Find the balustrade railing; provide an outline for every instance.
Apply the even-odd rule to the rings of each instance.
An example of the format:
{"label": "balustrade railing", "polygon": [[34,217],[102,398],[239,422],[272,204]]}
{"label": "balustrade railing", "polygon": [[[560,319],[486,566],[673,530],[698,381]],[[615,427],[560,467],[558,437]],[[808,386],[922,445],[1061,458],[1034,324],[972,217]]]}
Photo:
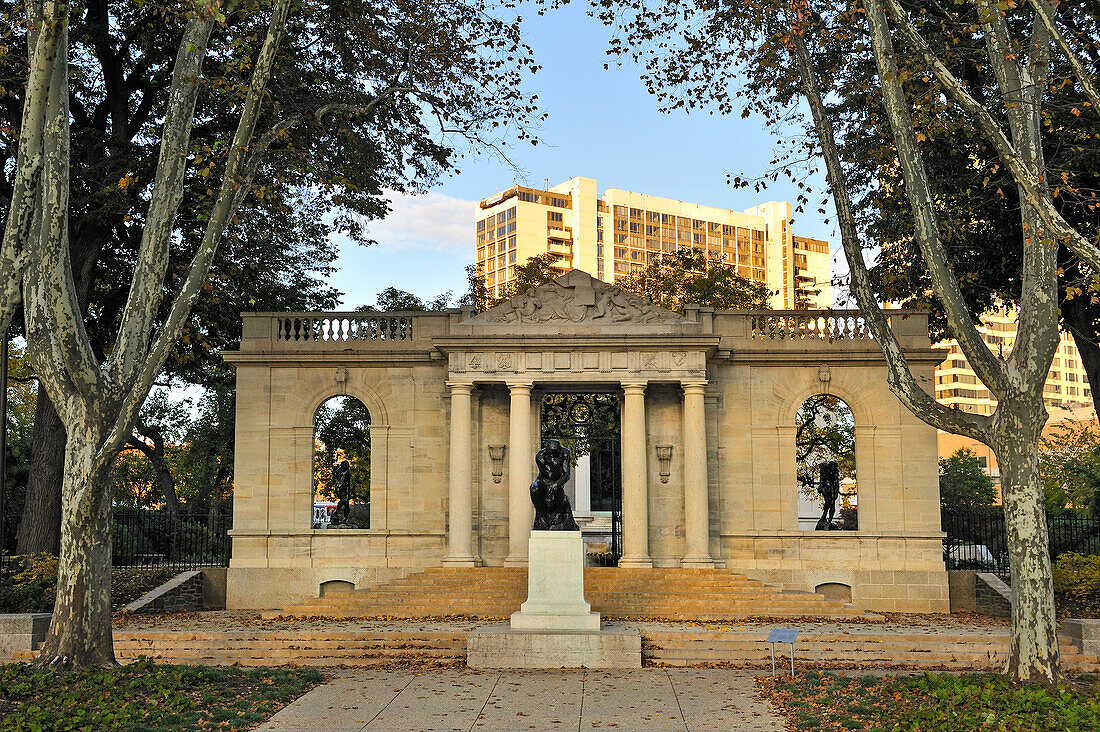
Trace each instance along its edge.
{"label": "balustrade railing", "polygon": [[872,340],[872,333],[865,317],[855,312],[821,311],[788,312],[765,313],[751,315],[750,337],[759,340],[816,340],[829,341],[852,340]]}
{"label": "balustrade railing", "polygon": [[365,314],[340,314],[309,316],[287,316],[277,317],[274,338],[277,343],[327,344],[343,342],[386,342],[411,341],[414,336],[414,317],[363,313]]}

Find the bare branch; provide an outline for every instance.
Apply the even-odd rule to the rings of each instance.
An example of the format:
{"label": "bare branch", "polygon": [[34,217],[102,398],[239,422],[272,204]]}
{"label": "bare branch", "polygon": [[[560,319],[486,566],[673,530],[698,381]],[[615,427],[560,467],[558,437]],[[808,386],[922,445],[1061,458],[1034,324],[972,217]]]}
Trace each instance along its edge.
{"label": "bare branch", "polygon": [[970,116],[993,147],[1019,186],[1021,199],[1032,205],[1052,237],[1082,259],[1095,271],[1100,272],[1100,248],[1088,240],[1062,217],[1044,191],[1040,180],[1027,169],[1018,152],[986,107],[973,97],[939,59],[894,0],[887,0],[887,8],[895,26],[929,68],[947,94]]}
{"label": "bare branch", "polygon": [[67,4],[60,2],[47,3],[38,25],[39,31],[35,40],[26,90],[9,212],[0,253],[0,328],[7,329],[20,304],[22,271],[25,265],[27,244],[32,234],[36,199],[43,163],[43,132],[48,95],[68,8]]}

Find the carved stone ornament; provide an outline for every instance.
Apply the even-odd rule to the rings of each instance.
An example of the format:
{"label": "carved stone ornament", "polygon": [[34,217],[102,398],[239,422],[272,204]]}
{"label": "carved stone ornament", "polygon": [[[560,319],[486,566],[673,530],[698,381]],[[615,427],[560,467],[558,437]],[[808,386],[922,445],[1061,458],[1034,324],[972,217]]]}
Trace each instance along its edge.
{"label": "carved stone ornament", "polygon": [[473,318],[474,322],[491,323],[591,322],[602,323],[675,323],[683,321],[681,316],[657,306],[647,297],[641,297],[596,279],[577,269],[558,278],[522,294]]}
{"label": "carved stone ornament", "polygon": [[818,380],[824,384],[828,384],[831,379],[830,365],[822,363],[818,367]]}

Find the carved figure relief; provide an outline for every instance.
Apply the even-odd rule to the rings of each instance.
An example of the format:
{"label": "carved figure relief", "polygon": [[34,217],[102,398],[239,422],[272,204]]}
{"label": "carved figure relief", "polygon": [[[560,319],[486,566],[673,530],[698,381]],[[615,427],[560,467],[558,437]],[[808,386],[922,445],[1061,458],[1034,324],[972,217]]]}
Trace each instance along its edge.
{"label": "carved figure relief", "polygon": [[679,315],[656,306],[650,298],[638,296],[575,271],[537,288],[529,290],[510,301],[475,317],[487,323],[533,323],[559,321],[577,323],[593,321],[617,323],[673,323],[682,320]]}

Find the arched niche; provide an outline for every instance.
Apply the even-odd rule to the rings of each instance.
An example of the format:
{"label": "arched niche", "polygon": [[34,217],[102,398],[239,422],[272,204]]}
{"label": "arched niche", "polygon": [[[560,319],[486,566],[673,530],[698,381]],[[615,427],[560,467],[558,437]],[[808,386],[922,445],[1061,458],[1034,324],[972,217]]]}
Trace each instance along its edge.
{"label": "arched niche", "polygon": [[313,419],[312,502],[312,528],[336,531],[349,528],[370,528],[371,414],[363,402],[354,396],[338,395],[325,400],[316,408]]}
{"label": "arched niche", "polygon": [[858,530],[858,497],[856,467],[855,416],[847,402],[834,394],[818,393],[803,400],[795,416],[795,453],[798,494],[798,528],[802,530]]}

